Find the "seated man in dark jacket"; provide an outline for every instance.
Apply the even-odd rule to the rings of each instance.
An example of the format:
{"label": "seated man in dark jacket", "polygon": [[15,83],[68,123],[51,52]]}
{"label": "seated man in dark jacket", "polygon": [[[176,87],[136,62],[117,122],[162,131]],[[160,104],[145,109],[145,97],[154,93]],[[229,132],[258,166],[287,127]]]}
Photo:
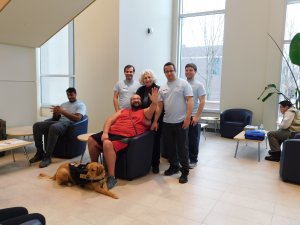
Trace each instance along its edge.
{"label": "seated man in dark jacket", "polygon": [[142,109],[141,106],[141,99],[139,95],[135,94],[130,98],[131,105],[131,109],[124,109],[120,110],[107,119],[104,125],[102,132],[92,135],[88,140],[88,145],[90,157],[92,162],[97,162],[100,155],[103,151],[108,171],[107,185],[109,189],[113,188],[117,182],[115,175],[115,171],[116,153],[128,146],[127,142],[128,138],[136,136],[142,134],[150,128],[151,122],[152,117],[156,109],[158,100],[158,89],[153,87],[152,92],[149,96],[152,102],[148,108]]}

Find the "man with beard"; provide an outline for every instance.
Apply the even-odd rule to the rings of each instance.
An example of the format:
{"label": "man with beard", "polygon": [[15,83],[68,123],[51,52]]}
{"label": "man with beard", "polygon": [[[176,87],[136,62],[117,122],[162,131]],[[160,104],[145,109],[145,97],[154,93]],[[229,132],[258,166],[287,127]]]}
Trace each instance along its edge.
{"label": "man with beard", "polygon": [[109,189],[113,188],[116,185],[117,181],[115,177],[115,171],[116,153],[121,150],[127,147],[129,138],[142,134],[150,128],[151,122],[152,117],[156,109],[158,100],[158,91],[157,87],[152,89],[152,94],[149,94],[149,99],[150,97],[152,103],[148,108],[142,109],[141,106],[142,106],[141,99],[139,95],[135,94],[130,98],[131,109],[123,109],[118,111],[106,120],[104,124],[103,131],[99,133],[93,135],[89,137],[88,141],[88,145],[91,162],[98,162],[99,155],[103,152],[108,171],[107,185]]}
{"label": "man with beard", "polygon": [[[53,113],[53,117],[44,121],[40,122],[36,122],[33,126],[33,135],[35,144],[37,151],[34,157],[30,159],[30,163],[34,163],[42,160],[39,165],[40,168],[47,167],[51,162],[51,156],[59,136],[62,136],[66,131],[69,125],[74,122],[80,121],[86,113],[86,108],[85,104],[77,99],[77,94],[75,88],[68,88],[66,91],[67,96],[69,101],[64,103],[59,106],[53,106],[51,109]],[[45,152],[43,149],[43,135],[46,135],[47,143],[45,147]]]}

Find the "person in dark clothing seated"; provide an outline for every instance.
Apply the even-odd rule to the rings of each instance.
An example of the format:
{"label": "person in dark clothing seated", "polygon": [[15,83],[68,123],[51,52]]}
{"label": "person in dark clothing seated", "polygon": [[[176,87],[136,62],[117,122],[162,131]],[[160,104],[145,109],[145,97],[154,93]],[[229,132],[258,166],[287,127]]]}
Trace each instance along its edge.
{"label": "person in dark clothing seated", "polygon": [[[12,208],[8,208],[0,209],[0,224],[3,225],[19,225],[24,223],[28,224],[41,225],[45,225],[46,223],[45,217],[41,214],[37,213],[31,213],[29,214],[27,209],[23,207],[10,207]],[[31,222],[33,223],[28,223]]]}

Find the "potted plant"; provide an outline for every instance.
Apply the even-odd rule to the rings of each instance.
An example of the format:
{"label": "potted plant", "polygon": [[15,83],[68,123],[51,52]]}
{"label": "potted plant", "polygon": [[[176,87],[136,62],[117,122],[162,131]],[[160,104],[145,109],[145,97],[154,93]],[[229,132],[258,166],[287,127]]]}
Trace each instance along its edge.
{"label": "potted plant", "polygon": [[[292,39],[289,49],[289,55],[291,62],[295,65],[300,66],[300,33],[297,33]],[[268,34],[279,50],[287,65],[290,71],[292,76],[295,83],[295,90],[293,96],[292,96],[295,100],[294,104],[297,109],[300,109],[300,93],[299,86],[296,79],[292,69],[287,59],[283,53],[283,52],[279,46],[270,34]],[[291,101],[290,97],[287,96],[278,89],[275,84],[268,84],[264,89],[260,96],[256,99],[260,100],[260,99],[264,102],[270,97],[274,94],[281,95],[283,96],[285,100],[287,100]]]}

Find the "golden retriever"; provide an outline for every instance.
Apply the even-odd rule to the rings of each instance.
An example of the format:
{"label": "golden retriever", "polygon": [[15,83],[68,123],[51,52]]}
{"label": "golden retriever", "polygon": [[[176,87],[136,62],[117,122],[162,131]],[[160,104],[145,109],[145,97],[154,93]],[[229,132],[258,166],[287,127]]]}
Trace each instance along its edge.
{"label": "golden retriever", "polygon": [[[79,177],[85,180],[86,182],[80,184],[81,186],[86,187],[95,191],[111,197],[118,200],[118,196],[112,192],[108,190],[107,185],[105,178],[105,170],[102,164],[95,162],[93,162],[86,165],[84,174],[80,174]],[[56,180],[58,184],[63,185],[72,186],[76,184],[78,184],[78,182],[74,180],[74,175],[73,178],[71,172],[70,167],[70,163],[65,163],[61,165],[60,165],[56,172],[54,176],[50,176],[40,172],[39,177],[42,178],[49,178],[53,180]],[[80,166],[80,164],[72,163],[71,164],[71,165]]]}

